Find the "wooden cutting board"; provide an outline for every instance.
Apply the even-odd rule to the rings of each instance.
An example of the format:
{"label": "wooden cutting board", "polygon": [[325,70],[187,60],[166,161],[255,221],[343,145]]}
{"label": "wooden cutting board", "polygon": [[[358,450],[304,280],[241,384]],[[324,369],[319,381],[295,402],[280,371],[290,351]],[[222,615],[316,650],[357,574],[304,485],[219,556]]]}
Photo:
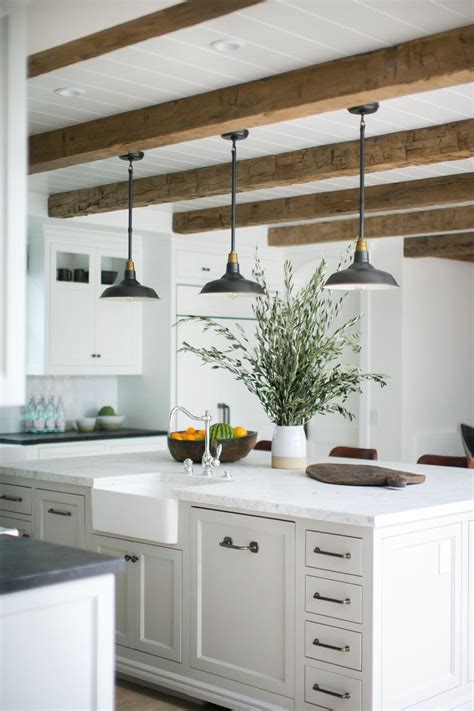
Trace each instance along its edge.
{"label": "wooden cutting board", "polygon": [[321,463],[317,464],[309,465],[306,470],[307,476],[328,484],[355,486],[371,486],[397,488],[402,488],[409,484],[423,483],[425,480],[425,475],[414,474],[377,466],[366,464],[356,465],[352,464],[330,463]]}

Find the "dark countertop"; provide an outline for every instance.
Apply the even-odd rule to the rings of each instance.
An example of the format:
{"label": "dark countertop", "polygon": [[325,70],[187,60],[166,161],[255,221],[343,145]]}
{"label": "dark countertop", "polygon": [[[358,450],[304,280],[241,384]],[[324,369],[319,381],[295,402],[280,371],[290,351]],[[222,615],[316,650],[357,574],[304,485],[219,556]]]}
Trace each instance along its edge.
{"label": "dark countertop", "polygon": [[61,433],[46,433],[42,434],[30,433],[10,433],[0,434],[0,444],[31,445],[88,441],[139,437],[164,436],[168,432],[161,430],[148,430],[125,428],[113,431],[99,430],[95,430],[89,433],[80,432],[72,430]]}
{"label": "dark countertop", "polygon": [[120,571],[125,565],[125,561],[121,558],[114,558],[91,552],[77,549],[9,535],[0,535],[0,595],[58,583]]}

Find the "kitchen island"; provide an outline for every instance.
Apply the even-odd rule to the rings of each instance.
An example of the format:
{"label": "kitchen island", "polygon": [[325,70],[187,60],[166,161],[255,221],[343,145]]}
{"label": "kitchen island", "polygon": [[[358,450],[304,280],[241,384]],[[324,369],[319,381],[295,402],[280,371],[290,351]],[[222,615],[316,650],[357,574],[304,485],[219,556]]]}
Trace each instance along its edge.
{"label": "kitchen island", "polygon": [[270,469],[270,454],[255,451],[244,461],[227,466],[233,480],[190,478],[164,451],[139,454],[34,461],[0,468],[0,525],[15,525],[33,537],[124,557],[128,567],[118,581],[116,631],[118,672],[235,709],[292,709],[299,711],[321,708],[352,711],[393,711],[397,709],[472,709],[474,677],[474,471],[389,463],[380,463],[404,471],[425,473],[427,482],[401,489],[330,486],[305,477],[304,473]]}

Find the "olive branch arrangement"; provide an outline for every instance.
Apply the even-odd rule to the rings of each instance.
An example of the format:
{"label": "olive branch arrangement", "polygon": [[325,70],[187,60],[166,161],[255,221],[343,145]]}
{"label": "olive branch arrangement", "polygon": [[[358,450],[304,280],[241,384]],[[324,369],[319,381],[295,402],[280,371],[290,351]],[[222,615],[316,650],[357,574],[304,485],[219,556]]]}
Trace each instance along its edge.
{"label": "olive branch arrangement", "polygon": [[338,327],[334,326],[347,293],[336,299],[324,287],[327,265],[323,259],[306,285],[297,291],[295,287],[292,264],[287,260],[284,265],[284,287],[282,295],[269,290],[261,264],[257,256],[253,276],[264,289],[264,295],[256,299],[252,307],[255,320],[255,343],[251,344],[241,325],[236,322],[234,331],[209,317],[193,316],[181,319],[178,323],[193,321],[202,323],[203,330],[224,338],[227,345],[221,349],[214,346],[197,348],[184,341],[180,351],[193,353],[212,368],[226,370],[242,381],[249,391],[257,396],[271,421],[277,425],[300,425],[309,421],[315,414],[338,413],[351,420],[355,417],[345,405],[350,394],[361,391],[362,381],[372,381],[384,387],[387,378],[380,374],[363,372],[359,367],[343,362],[344,349],[356,353],[360,351],[356,326],[362,315],[355,316]]}

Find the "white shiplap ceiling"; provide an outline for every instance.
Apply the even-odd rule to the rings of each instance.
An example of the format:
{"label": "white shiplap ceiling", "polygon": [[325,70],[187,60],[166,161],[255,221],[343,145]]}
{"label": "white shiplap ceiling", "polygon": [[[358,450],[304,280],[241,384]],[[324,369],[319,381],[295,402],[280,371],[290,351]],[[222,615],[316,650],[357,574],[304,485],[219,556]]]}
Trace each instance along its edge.
{"label": "white shiplap ceiling", "polygon": [[[157,103],[163,102],[366,51],[373,50],[425,35],[468,24],[474,20],[474,4],[469,0],[269,0],[263,3],[204,24],[151,40],[29,80],[30,132],[38,133]],[[461,120],[473,115],[472,85],[466,85],[385,101],[378,113],[367,120],[367,136]],[[247,158],[358,138],[358,120],[343,110],[254,129],[248,140],[239,145],[239,158]],[[135,166],[137,177],[218,164],[229,160],[229,146],[217,136],[148,151],[143,161]],[[123,162],[114,158],[31,176],[30,189],[41,192],[59,192],[126,179]],[[474,169],[465,161],[368,175],[367,184],[439,175]],[[263,199],[354,186],[358,179],[342,178],[336,180],[242,194],[238,200]],[[241,49],[232,55],[217,53],[209,47],[210,41],[233,37],[243,43]],[[228,203],[226,196],[176,204],[177,211]],[[84,89],[85,95],[75,98],[58,96],[53,90],[64,85]]]}

